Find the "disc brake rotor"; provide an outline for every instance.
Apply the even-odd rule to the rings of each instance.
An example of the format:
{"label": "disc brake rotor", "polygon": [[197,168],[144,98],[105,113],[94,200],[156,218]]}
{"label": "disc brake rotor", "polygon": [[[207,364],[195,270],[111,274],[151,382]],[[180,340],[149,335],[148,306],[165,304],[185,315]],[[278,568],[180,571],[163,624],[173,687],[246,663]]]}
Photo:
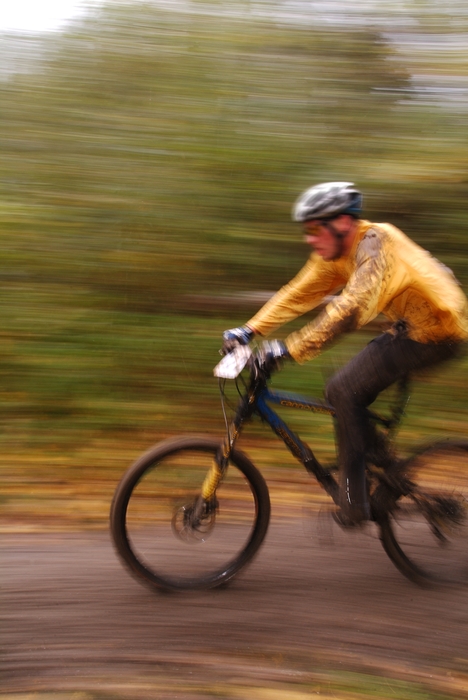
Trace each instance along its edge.
{"label": "disc brake rotor", "polygon": [[172,520],[172,528],[177,537],[187,543],[196,543],[205,541],[209,536],[215,524],[216,514],[215,509],[209,512],[205,512],[199,517],[195,512],[198,500],[193,503],[186,504],[175,510]]}

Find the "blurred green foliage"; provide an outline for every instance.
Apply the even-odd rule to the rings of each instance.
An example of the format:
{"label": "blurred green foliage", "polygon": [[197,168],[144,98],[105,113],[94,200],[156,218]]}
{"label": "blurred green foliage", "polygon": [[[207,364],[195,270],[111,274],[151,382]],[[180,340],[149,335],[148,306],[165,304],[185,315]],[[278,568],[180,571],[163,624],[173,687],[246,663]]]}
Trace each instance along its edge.
{"label": "blurred green foliage", "polygon": [[[467,246],[467,105],[435,103],[415,92],[413,71],[443,74],[443,65],[428,52],[398,51],[377,27],[324,28],[212,11],[168,12],[152,4],[112,3],[63,34],[48,37],[31,58],[28,70],[8,74],[0,85],[0,200],[2,307],[0,363],[3,410],[2,444],[5,453],[44,451],[69,454],[101,436],[115,435],[116,445],[143,435],[143,446],[167,433],[223,429],[215,381],[211,378],[222,329],[246,320],[258,305],[253,293],[276,289],[295,273],[308,255],[290,218],[291,203],[306,186],[329,179],[353,180],[366,192],[367,218],[391,221],[453,267],[463,284],[468,283]],[[311,368],[284,374],[284,382],[299,387],[307,374],[309,387],[317,391],[331,357],[317,363],[316,379],[311,379]],[[461,49],[444,64],[446,71],[468,76],[467,54]],[[451,408],[465,410],[460,377],[450,389]],[[362,338],[344,344],[353,351]]]}

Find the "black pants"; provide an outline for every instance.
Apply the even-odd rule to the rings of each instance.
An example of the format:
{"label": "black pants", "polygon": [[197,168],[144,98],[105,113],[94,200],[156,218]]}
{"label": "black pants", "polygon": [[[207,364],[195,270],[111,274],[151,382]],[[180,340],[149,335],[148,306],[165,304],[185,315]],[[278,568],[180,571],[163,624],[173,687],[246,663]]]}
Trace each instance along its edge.
{"label": "black pants", "polygon": [[327,399],[334,406],[336,413],[336,432],[341,480],[344,500],[342,507],[352,518],[358,520],[368,516],[368,508],[365,474],[365,459],[366,449],[374,438],[374,428],[369,419],[367,407],[374,402],[379,393],[403,377],[415,371],[431,367],[460,354],[462,344],[451,342],[435,344],[423,344],[409,339],[404,329],[394,335],[386,332],[373,340],[343,368],[334,375],[327,385]]}

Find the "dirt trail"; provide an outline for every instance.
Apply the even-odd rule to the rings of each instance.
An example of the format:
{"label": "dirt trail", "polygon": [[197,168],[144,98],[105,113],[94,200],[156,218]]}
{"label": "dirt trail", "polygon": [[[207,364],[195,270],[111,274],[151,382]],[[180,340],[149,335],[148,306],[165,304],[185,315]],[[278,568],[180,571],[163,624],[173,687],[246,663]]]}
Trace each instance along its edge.
{"label": "dirt trail", "polygon": [[273,522],[265,544],[255,562],[227,588],[207,592],[184,594],[157,594],[145,588],[128,575],[116,558],[107,533],[10,534],[3,537],[0,553],[2,564],[1,633],[3,637],[3,693],[34,693],[33,698],[162,698],[255,697],[280,699],[310,697],[312,692],[342,698],[331,690],[345,672],[353,671],[385,677],[389,695],[380,692],[372,697],[391,697],[396,679],[417,683],[435,693],[446,691],[457,697],[468,697],[468,589],[421,590],[405,580],[386,557],[374,532],[343,534],[334,525],[318,539],[314,524],[307,534],[301,520]]}

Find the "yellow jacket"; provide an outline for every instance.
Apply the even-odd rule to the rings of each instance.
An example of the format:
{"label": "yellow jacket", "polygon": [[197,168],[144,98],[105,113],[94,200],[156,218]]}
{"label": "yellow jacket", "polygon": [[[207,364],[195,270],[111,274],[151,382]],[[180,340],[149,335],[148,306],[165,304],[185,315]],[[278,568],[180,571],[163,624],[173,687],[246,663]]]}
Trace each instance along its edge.
{"label": "yellow jacket", "polygon": [[309,311],[321,303],[326,296],[343,287],[341,294],[333,298],[315,319],[298,332],[293,333],[286,338],[286,345],[293,358],[301,363],[316,356],[324,346],[340,333],[360,328],[382,313],[393,321],[404,320],[407,324],[409,338],[422,343],[437,343],[451,340],[457,342],[468,338],[467,300],[450,269],[446,267],[391,224],[376,224],[360,219],[352,248],[348,254],[334,261],[325,261],[314,252],[294,279],[278,291],[274,296],[247,324],[260,335],[267,335],[285,323]]}

